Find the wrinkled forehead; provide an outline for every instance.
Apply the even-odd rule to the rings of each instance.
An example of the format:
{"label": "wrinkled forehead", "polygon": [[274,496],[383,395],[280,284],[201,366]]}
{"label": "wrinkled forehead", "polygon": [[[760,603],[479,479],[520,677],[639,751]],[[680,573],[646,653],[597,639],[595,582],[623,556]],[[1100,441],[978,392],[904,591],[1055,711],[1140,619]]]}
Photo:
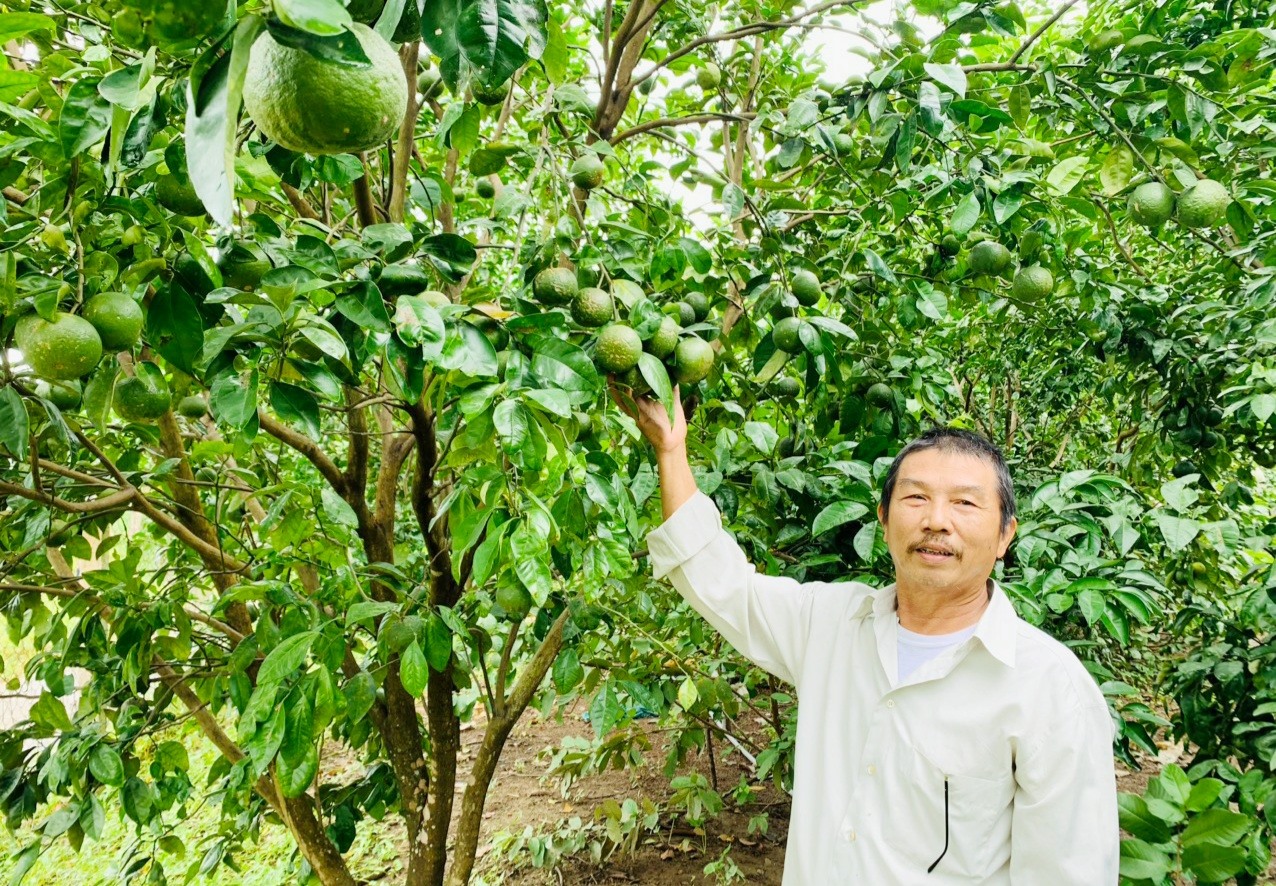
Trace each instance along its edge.
{"label": "wrinkled forehead", "polygon": [[978,493],[996,496],[998,483],[996,468],[988,460],[972,454],[932,448],[911,453],[901,462],[895,488],[896,494],[906,491],[919,489],[923,491]]}

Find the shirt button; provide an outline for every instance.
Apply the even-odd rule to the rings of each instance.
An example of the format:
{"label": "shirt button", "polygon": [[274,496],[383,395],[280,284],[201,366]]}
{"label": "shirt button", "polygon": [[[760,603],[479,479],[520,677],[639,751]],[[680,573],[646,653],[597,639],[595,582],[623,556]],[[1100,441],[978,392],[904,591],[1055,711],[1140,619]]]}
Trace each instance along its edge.
{"label": "shirt button", "polygon": [[869,765],[867,768],[868,775],[872,776],[876,774],[876,767],[873,765]]}
{"label": "shirt button", "polygon": [[854,842],[857,838],[856,832],[852,829],[848,829],[845,834],[847,842]]}
{"label": "shirt button", "polygon": [[887,708],[894,708],[895,704],[893,700],[888,699],[885,704]]}

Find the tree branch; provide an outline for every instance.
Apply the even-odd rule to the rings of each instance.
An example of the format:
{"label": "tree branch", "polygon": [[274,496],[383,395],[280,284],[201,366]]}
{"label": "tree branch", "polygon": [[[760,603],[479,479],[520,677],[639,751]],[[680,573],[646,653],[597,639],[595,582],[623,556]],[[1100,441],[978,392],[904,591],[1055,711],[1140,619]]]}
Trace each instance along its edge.
{"label": "tree branch", "polygon": [[1057,21],[1072,8],[1078,4],[1081,0],[1069,0],[1058,9],[1055,14],[1040,26],[1033,34],[1028,37],[1012,55],[1007,63],[1012,64],[1016,63],[1031,46]]}
{"label": "tree branch", "polygon": [[297,189],[286,182],[281,182],[281,188],[298,216],[305,219],[320,220],[320,215],[311,205],[304,195]]}
{"label": "tree branch", "polygon": [[295,450],[309,461],[329,483],[338,494],[345,498],[348,487],[346,479],[335,464],[316,442],[276,420],[263,409],[259,409],[258,416],[260,427],[269,434]]}
{"label": "tree branch", "polygon": [[615,145],[630,138],[655,129],[676,127],[681,125],[700,124],[720,120],[747,122],[756,118],[756,113],[749,112],[738,114],[710,112],[691,116],[671,118],[667,117],[651,120],[623,131],[611,139],[611,144]]}
{"label": "tree branch", "polygon": [[392,169],[388,213],[390,222],[402,222],[405,215],[408,171],[411,163],[418,109],[416,87],[420,40],[414,40],[404,44],[400,49],[401,63],[409,84],[407,112],[398,133]]}
{"label": "tree branch", "polygon": [[137,498],[139,492],[131,486],[106,496],[82,502],[69,501],[57,497],[50,493],[38,491],[0,480],[0,493],[17,496],[41,503],[69,513],[92,514],[122,509]]}

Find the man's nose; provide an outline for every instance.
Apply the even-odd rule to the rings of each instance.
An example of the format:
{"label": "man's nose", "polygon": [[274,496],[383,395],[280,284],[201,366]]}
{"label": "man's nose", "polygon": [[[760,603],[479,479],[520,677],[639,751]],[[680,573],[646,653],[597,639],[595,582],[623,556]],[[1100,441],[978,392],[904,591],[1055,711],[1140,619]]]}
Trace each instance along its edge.
{"label": "man's nose", "polygon": [[944,503],[933,499],[924,513],[923,530],[939,533],[948,533],[951,529],[951,509]]}

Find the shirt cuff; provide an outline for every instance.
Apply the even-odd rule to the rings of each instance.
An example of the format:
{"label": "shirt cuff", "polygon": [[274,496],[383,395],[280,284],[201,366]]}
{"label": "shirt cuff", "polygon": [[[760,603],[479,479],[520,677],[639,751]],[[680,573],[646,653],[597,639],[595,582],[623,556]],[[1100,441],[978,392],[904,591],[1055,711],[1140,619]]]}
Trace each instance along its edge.
{"label": "shirt cuff", "polygon": [[698,490],[693,497],[681,505],[679,509],[646,537],[654,577],[658,579],[683,564],[710,544],[721,530],[721,516],[713,500]]}

